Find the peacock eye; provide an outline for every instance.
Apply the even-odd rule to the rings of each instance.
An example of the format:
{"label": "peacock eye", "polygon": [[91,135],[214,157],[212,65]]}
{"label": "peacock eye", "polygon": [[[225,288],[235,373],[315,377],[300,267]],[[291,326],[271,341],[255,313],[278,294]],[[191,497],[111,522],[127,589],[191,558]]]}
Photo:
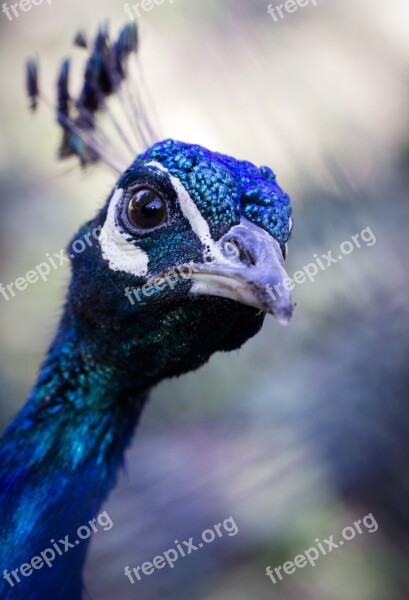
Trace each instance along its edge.
{"label": "peacock eye", "polygon": [[160,196],[156,191],[150,188],[140,188],[135,193],[130,200],[128,206],[128,217],[131,223],[136,227],[144,230],[153,229],[165,223],[168,217],[167,206],[165,199]]}

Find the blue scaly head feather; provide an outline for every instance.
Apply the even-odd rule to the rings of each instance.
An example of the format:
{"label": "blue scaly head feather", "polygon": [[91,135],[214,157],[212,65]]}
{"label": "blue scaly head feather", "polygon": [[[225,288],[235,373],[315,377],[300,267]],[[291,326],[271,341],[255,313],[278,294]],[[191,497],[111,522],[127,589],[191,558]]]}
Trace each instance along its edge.
{"label": "blue scaly head feather", "polygon": [[[200,367],[215,352],[236,349],[259,331],[267,312],[287,323],[293,308],[283,264],[292,223],[289,197],[280,188],[272,171],[189,144],[167,140],[144,150],[120,175],[115,188],[95,218],[82,227],[67,249],[71,258],[72,276],[60,325],[28,401],[6,431],[0,445],[0,493],[2,505],[0,520],[0,564],[6,569],[0,582],[1,599],[41,600],[45,597],[78,600],[82,597],[82,569],[89,541],[78,541],[77,529],[96,516],[113,485],[150,390],[160,381]],[[69,540],[68,550],[55,558],[52,569],[43,564],[26,576],[18,569],[51,545],[50,540]],[[60,76],[60,106],[68,113],[67,63]],[[124,35],[120,46],[125,54],[131,50],[134,38]],[[39,96],[31,67],[31,98]],[[281,286],[279,295],[270,291]]]}

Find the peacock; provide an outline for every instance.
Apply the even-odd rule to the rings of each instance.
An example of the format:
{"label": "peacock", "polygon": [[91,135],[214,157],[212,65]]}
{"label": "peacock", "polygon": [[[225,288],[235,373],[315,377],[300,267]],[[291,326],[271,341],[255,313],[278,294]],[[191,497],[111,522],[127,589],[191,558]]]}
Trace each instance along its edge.
{"label": "peacock", "polygon": [[[273,314],[283,325],[289,322],[294,309],[289,281],[283,266],[292,225],[290,198],[278,185],[274,171],[194,145],[169,139],[159,140],[145,110],[143,84],[131,86],[131,55],[138,55],[138,30],[134,22],[125,26],[111,43],[107,25],[101,26],[91,47],[81,31],[74,42],[87,52],[82,88],[76,100],[69,93],[70,60],[64,60],[58,75],[56,117],[62,132],[59,158],[77,157],[84,168],[101,161],[119,174],[116,185],[99,213],[79,230],[68,246],[71,268],[71,278],[59,326],[27,402],[4,433],[0,446],[0,521],[1,599],[78,600],[83,597],[82,571],[90,539],[78,539],[78,528],[94,520],[115,483],[150,391],[160,381],[200,368],[215,352],[236,350],[259,331],[267,314]],[[50,103],[39,88],[39,64],[31,59],[27,64],[27,89],[33,111],[39,102]],[[56,558],[50,567],[35,559],[45,548],[55,548]],[[122,108],[122,117],[118,117],[111,104],[117,100]]]}

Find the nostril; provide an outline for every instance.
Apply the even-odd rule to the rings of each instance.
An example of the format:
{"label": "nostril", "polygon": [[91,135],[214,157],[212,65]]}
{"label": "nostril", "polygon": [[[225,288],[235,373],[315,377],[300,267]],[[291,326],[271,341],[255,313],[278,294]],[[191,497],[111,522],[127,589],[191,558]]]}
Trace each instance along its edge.
{"label": "nostril", "polygon": [[234,238],[230,238],[224,242],[223,246],[224,252],[229,258],[234,258],[238,260],[247,266],[255,266],[256,262],[250,250],[244,247],[240,242],[240,241]]}

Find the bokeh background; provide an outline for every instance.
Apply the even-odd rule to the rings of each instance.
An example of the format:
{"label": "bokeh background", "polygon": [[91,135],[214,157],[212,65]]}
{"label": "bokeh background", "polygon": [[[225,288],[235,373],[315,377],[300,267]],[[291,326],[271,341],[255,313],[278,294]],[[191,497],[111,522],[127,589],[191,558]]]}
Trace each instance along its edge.
{"label": "bokeh background", "polygon": [[[409,130],[408,113],[409,5],[407,0],[318,0],[275,24],[264,0],[168,0],[140,17],[142,63],[164,136],[197,143],[275,169],[281,185],[292,195],[295,223],[287,266],[290,274],[328,250],[338,251],[340,243],[370,226],[377,239],[375,246],[362,248],[296,290],[297,310],[290,328],[282,328],[269,317],[261,333],[236,354],[214,356],[206,367],[178,380],[165,382],[154,391],[129,455],[127,472],[105,506],[115,525],[110,532],[95,534],[86,567],[86,587],[94,600],[247,600],[251,598],[285,600],[404,600],[408,599],[409,511],[408,470],[409,449],[408,302],[408,211]],[[31,117],[23,91],[23,63],[28,55],[39,52],[43,90],[51,96],[59,60],[69,53],[81,60],[80,51],[69,48],[74,32],[81,27],[91,32],[108,17],[114,31],[127,20],[120,0],[52,0],[10,21],[0,12],[0,179],[1,283],[10,283],[44,260],[45,254],[59,251],[83,221],[96,213],[115,182],[111,174],[97,168],[85,173],[54,161],[60,135],[45,107]],[[0,425],[4,428],[25,399],[58,320],[69,275],[66,267],[7,302],[1,297]],[[186,539],[232,515],[240,531],[235,537],[225,537],[132,587],[123,573],[124,565],[137,566],[172,546],[175,539]],[[315,538],[325,539],[371,511],[379,524],[377,533],[366,533],[274,586],[265,574],[266,565],[278,566],[313,545]]]}

